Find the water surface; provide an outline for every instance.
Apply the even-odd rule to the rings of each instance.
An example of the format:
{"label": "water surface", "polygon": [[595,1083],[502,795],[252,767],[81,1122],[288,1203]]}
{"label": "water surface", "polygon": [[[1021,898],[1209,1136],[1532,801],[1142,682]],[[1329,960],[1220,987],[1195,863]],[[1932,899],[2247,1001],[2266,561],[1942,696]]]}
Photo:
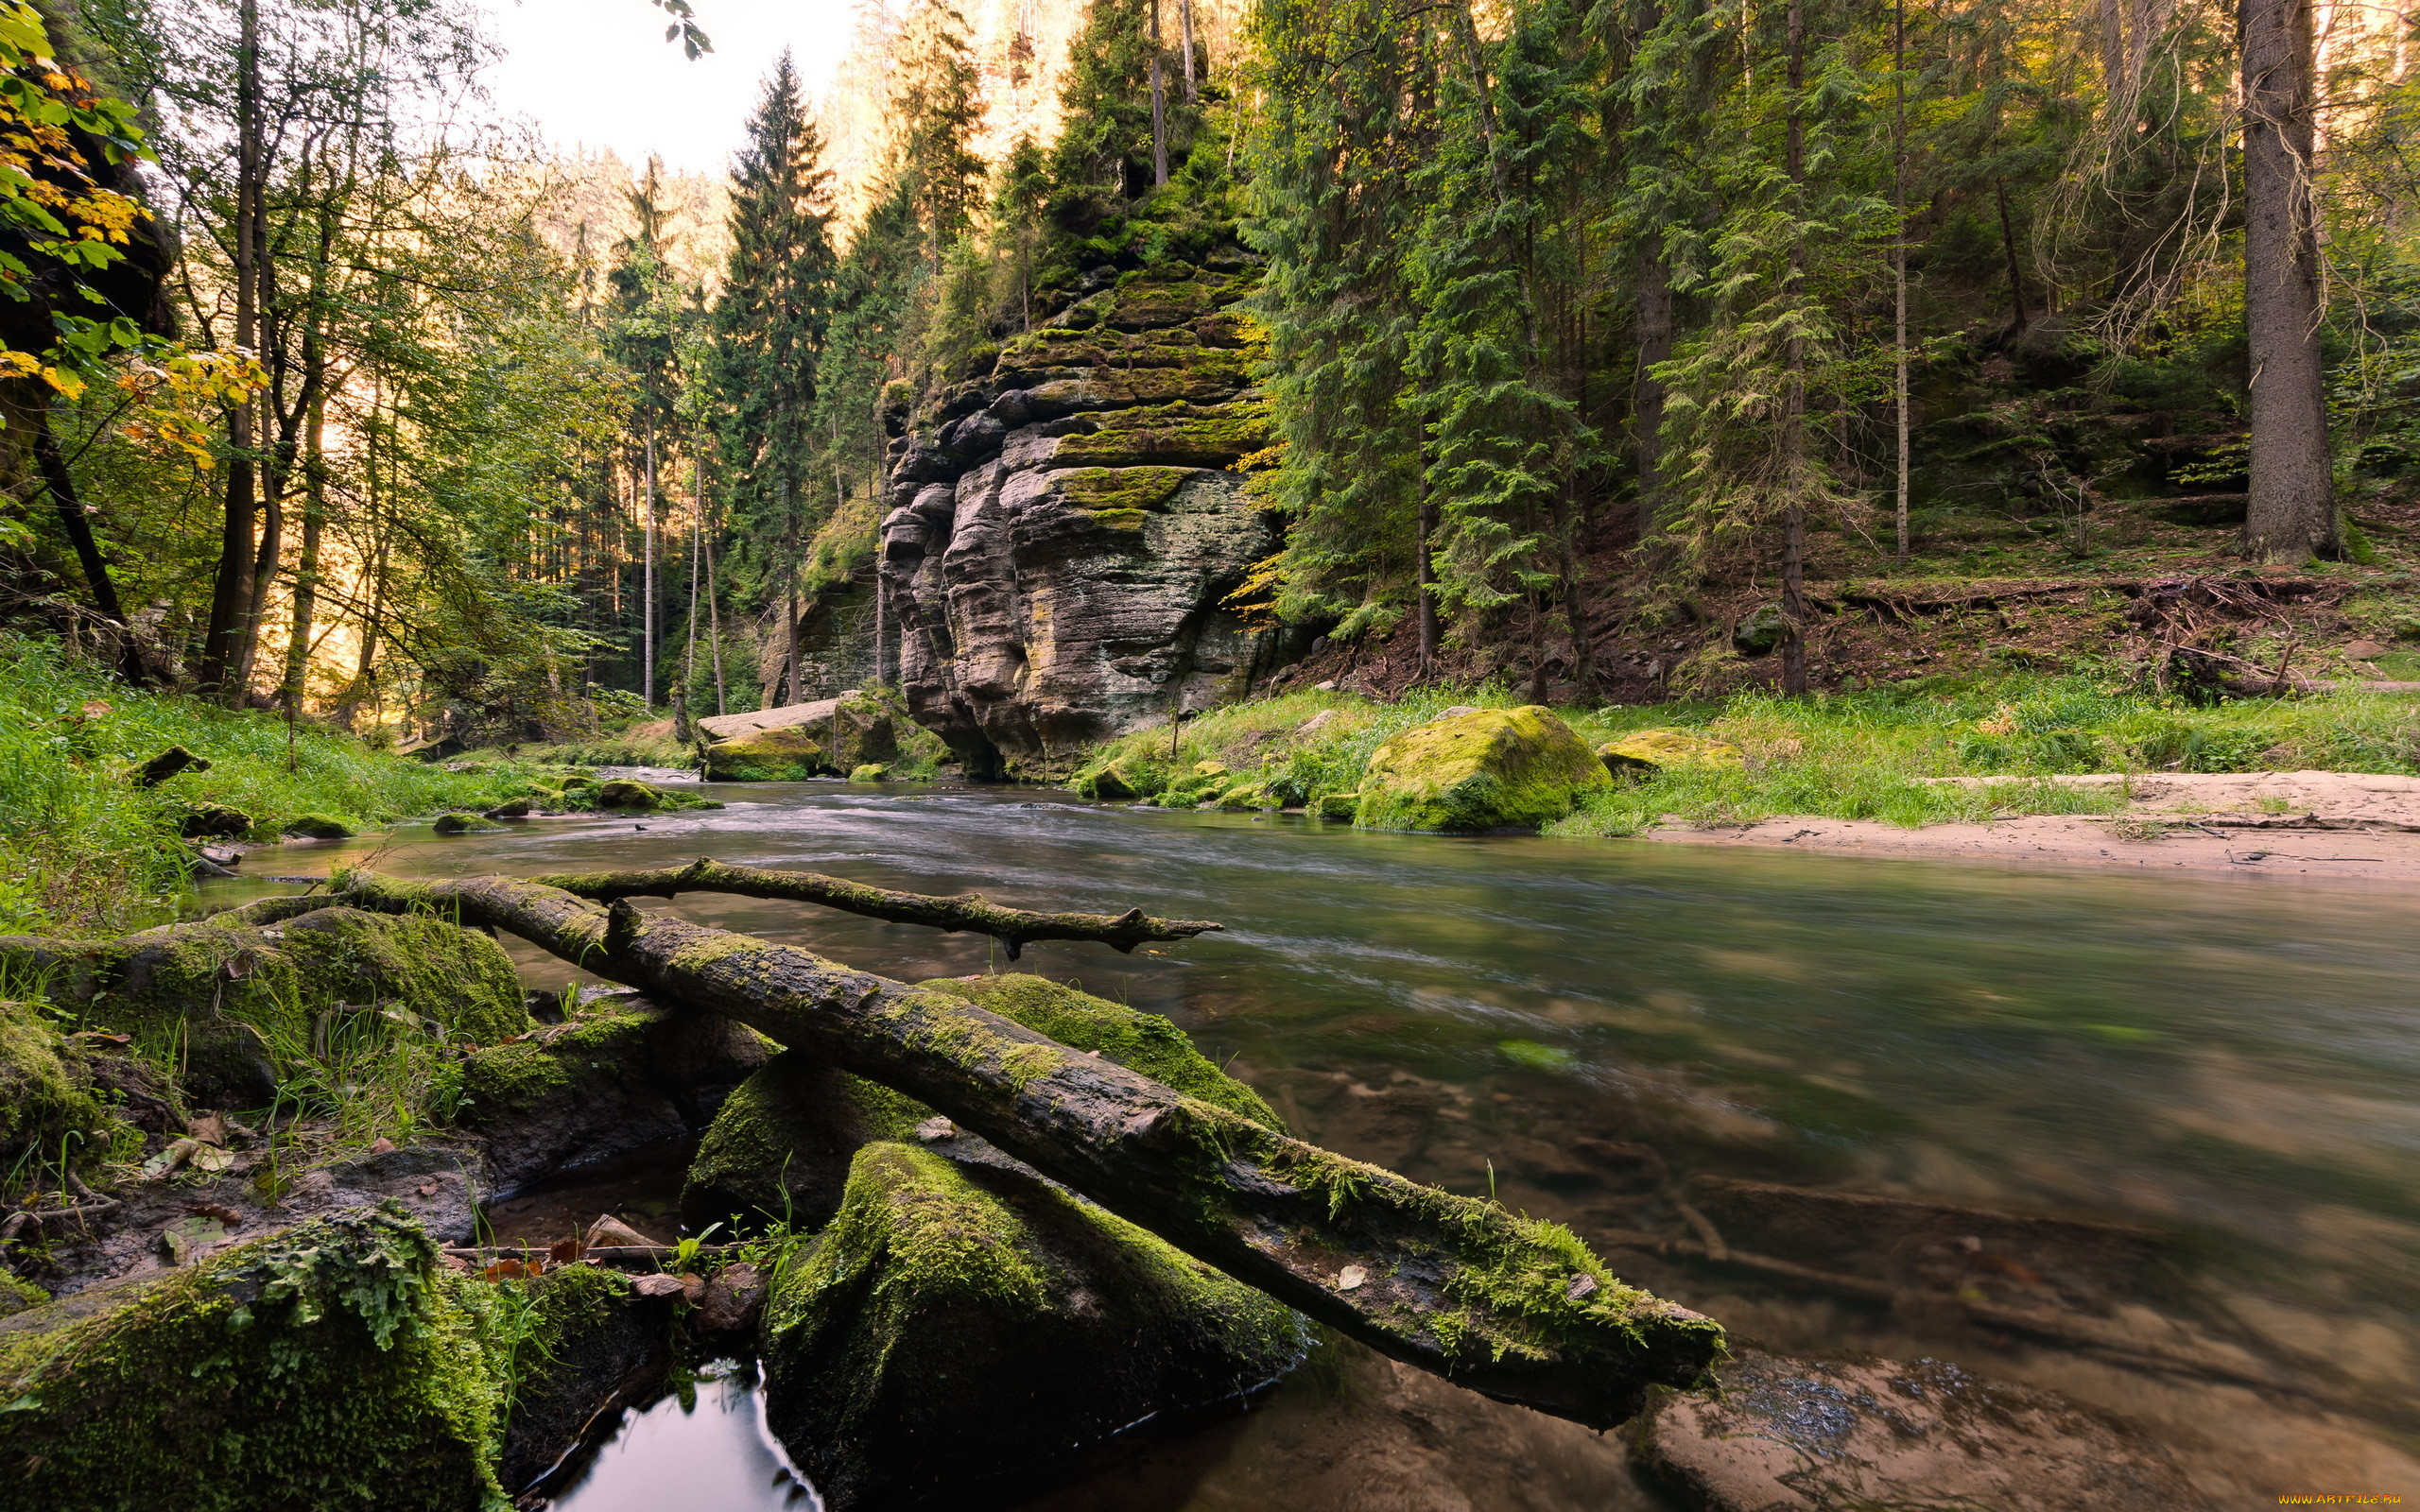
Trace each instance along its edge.
{"label": "water surface", "polygon": [[[2010,1306],[2062,1306],[2238,1356],[2266,1391],[2089,1356],[1917,1307],[1874,1303],[1650,1251],[1616,1250],[1616,1265],[1779,1347],[1935,1354],[2100,1400],[2153,1425],[2221,1501],[2249,1505],[2310,1473],[2420,1476],[2395,1441],[2420,1426],[2420,1045],[2412,1002],[2420,957],[2411,900],[2388,888],[2304,878],[2139,875],[1631,843],[1388,835],[1250,816],[1171,814],[1085,804],[1057,793],[803,783],[710,789],[729,809],[659,817],[532,822],[505,834],[300,845],[253,856],[250,870],[312,871],[385,848],[377,865],[403,875],[520,874],[719,860],[821,870],[924,892],[978,891],[1010,904],[1218,919],[1224,932],[1129,957],[1085,944],[1036,944],[1017,965],[1172,1018],[1312,1139],[1420,1178],[1561,1220],[1601,1244],[1643,1230],[1687,1236],[1677,1202],[1691,1177],[1737,1177],[2158,1230],[2152,1261],[2077,1289],[1978,1242],[1967,1260],[1900,1256],[1931,1281]],[[909,979],[1010,968],[993,943],[777,902],[694,896],[661,906]],[[516,946],[534,983],[561,984],[571,970]],[[1159,1505],[1222,1506],[1210,1478]],[[225,901],[273,887],[223,883]]]}

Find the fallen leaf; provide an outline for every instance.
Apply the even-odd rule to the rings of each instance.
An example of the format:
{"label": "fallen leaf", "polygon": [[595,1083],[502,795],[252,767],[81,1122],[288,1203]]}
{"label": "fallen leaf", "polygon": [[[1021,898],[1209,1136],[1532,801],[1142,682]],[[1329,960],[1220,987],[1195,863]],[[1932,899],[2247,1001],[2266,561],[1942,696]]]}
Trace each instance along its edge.
{"label": "fallen leaf", "polygon": [[526,1278],[533,1273],[519,1258],[506,1258],[490,1264],[482,1274],[484,1279],[490,1281]]}
{"label": "fallen leaf", "polygon": [[229,980],[243,980],[252,975],[256,968],[256,960],[250,952],[239,952],[222,966],[223,972]]}
{"label": "fallen leaf", "polygon": [[189,1121],[187,1131],[190,1137],[212,1145],[224,1145],[227,1138],[226,1123],[222,1115],[213,1114],[198,1114]]}
{"label": "fallen leaf", "polygon": [[415,1189],[419,1195],[424,1198],[434,1196],[440,1191],[440,1184],[434,1180],[422,1183]]}
{"label": "fallen leaf", "polygon": [[556,1241],[549,1248],[549,1262],[558,1265],[575,1263],[581,1258],[582,1246],[580,1240],[576,1237]]}
{"label": "fallen leaf", "polygon": [[632,1283],[632,1290],[635,1295],[646,1297],[675,1296],[683,1294],[685,1289],[683,1280],[677,1276],[660,1273],[638,1278]]}
{"label": "fallen leaf", "polygon": [[224,1204],[207,1203],[187,1204],[187,1212],[215,1218],[232,1227],[241,1226],[245,1216],[241,1211]]}
{"label": "fallen leaf", "polygon": [[371,1153],[375,1154],[392,1153],[397,1147],[390,1138],[381,1136],[374,1140],[371,1147]]}
{"label": "fallen leaf", "polygon": [[85,719],[97,719],[105,716],[112,712],[112,706],[105,701],[95,699],[85,702],[79,711]]}
{"label": "fallen leaf", "polygon": [[205,1147],[199,1142],[190,1138],[179,1138],[145,1162],[140,1171],[146,1177],[155,1177],[168,1174],[185,1163],[195,1151]]}
{"label": "fallen leaf", "polygon": [[196,1142],[187,1158],[187,1162],[199,1171],[214,1174],[228,1170],[235,1163],[237,1157],[234,1152]]}
{"label": "fallen leaf", "polygon": [[655,1242],[638,1231],[621,1219],[611,1214],[599,1215],[584,1236],[586,1247],[596,1248],[654,1247]]}
{"label": "fallen leaf", "polygon": [[181,1266],[192,1263],[224,1243],[228,1237],[227,1227],[216,1219],[208,1217],[189,1217],[173,1224],[162,1233],[160,1242],[171,1264]]}
{"label": "fallen leaf", "polygon": [[1350,1291],[1361,1287],[1368,1280],[1368,1272],[1360,1265],[1346,1265],[1339,1273],[1336,1285],[1339,1291]]}

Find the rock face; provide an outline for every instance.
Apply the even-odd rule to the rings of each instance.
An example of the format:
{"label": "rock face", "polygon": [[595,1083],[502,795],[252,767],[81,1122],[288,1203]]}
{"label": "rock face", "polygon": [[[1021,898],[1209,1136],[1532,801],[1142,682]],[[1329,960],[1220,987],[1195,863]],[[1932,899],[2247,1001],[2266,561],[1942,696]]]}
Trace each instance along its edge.
{"label": "rock face", "polygon": [[1082,296],[1035,330],[1008,340],[986,372],[942,390],[911,417],[895,408],[880,563],[887,604],[897,624],[899,677],[914,717],[947,742],[974,777],[1063,768],[1088,744],[1207,703],[1218,690],[1275,670],[1290,650],[1283,632],[1254,630],[1223,601],[1279,541],[1235,465],[1270,443],[1264,412],[1251,383],[1253,327],[1233,308],[1253,283],[1238,259],[1224,272],[1174,265],[1146,273],[1093,273]]}
{"label": "rock face", "polygon": [[1527,706],[1512,710],[1476,709],[1449,713],[1397,735],[1374,751],[1366,771],[1355,822],[1362,828],[1465,833],[1503,829],[1534,829],[1568,815],[1582,795],[1609,785],[1604,766],[1570,728],[1543,706]]}
{"label": "rock face", "polygon": [[778,1281],[767,1317],[768,1420],[836,1512],[868,1506],[977,1506],[1011,1501],[1052,1465],[1146,1418],[1235,1399],[1284,1374],[1308,1348],[1308,1332],[1292,1313],[1135,1228],[1018,1170],[961,1165],[903,1143],[876,1143],[857,1152],[840,1211],[810,1258]]}
{"label": "rock face", "polygon": [[1667,1396],[1633,1427],[1643,1465],[1706,1512],[1841,1512],[1883,1506],[1991,1507],[2003,1512],[2167,1512],[2206,1506],[2166,1452],[2120,1419],[2040,1389],[1983,1381],[1942,1361],[1810,1362],[1750,1350],[1720,1368],[1722,1396]]}
{"label": "rock face", "polygon": [[709,781],[801,781],[811,777],[847,774],[867,764],[927,766],[942,753],[939,740],[913,722],[895,694],[850,689],[830,698],[757,712],[699,720],[699,726],[712,740],[705,752],[703,776]]}

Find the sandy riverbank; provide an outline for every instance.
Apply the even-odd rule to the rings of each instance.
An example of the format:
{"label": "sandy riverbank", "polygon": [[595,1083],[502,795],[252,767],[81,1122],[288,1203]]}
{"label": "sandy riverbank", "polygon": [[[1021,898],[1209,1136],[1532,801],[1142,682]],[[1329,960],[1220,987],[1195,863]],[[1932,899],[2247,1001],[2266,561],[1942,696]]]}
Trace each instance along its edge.
{"label": "sandy riverbank", "polygon": [[[2125,813],[2105,816],[2030,816],[1981,823],[1905,828],[1882,822],[1782,817],[1737,828],[1698,829],[1669,823],[1642,836],[1659,842],[1726,846],[1789,846],[1805,850],[2031,864],[2308,874],[2420,882],[2420,778],[2337,772],[2233,774],[2090,775],[2049,779],[2076,785],[2131,784]],[[1991,779],[1948,779],[1971,786]]]}

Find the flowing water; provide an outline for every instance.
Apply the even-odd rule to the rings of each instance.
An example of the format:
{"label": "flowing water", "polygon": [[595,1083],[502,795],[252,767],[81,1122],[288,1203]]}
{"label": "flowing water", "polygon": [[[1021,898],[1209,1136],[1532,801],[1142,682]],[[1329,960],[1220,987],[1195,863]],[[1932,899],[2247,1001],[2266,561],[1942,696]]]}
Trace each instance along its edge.
{"label": "flowing water", "polygon": [[[1296,820],[1090,806],[1055,793],[808,783],[714,788],[728,809],[658,817],[534,821],[503,835],[392,837],[375,864],[401,875],[520,874],[719,860],[820,870],[928,893],[976,889],[1007,903],[1220,919],[1224,932],[1126,957],[1092,944],[1037,944],[1017,966],[1170,1017],[1319,1143],[1568,1224],[1637,1279],[1774,1348],[1931,1355],[2102,1402],[2149,1426],[2221,1505],[2273,1504],[2280,1492],[2420,1492],[2420,1036],[2414,1032],[2420,943],[2409,897],[2381,887],[2263,877],[2160,877],[1632,843],[1379,835]],[[1050,1507],[1604,1507],[1634,1503],[1616,1446],[1355,1357],[1253,1414],[1047,1500]],[[1010,969],[992,943],[776,902],[693,895],[663,907],[909,979]],[[1704,1243],[1717,1228],[1732,1247],[1899,1287],[1846,1288],[1642,1247],[1641,1232]],[[253,871],[313,871],[374,849],[357,840],[256,854]],[[1986,1306],[2076,1318],[2093,1351],[1989,1321]],[[1860,1206],[1726,1184],[1729,1177],[1899,1200]],[[521,949],[532,985],[562,985],[571,969]],[[643,1473],[608,1455],[584,1486]],[[283,888],[221,883],[217,902]],[[787,1504],[772,1485],[732,1509]],[[2031,1227],[1993,1211],[2072,1221]]]}

